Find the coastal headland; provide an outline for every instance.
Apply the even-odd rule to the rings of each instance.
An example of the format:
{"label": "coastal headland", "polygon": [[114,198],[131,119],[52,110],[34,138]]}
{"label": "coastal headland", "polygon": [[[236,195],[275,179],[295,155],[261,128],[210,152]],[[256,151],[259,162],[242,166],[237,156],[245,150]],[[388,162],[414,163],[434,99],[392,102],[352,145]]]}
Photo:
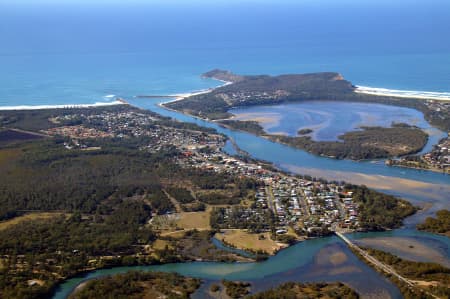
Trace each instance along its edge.
{"label": "coastal headland", "polygon": [[450,129],[450,103],[443,100],[439,101],[431,96],[426,100],[422,99],[375,95],[361,92],[341,75],[337,73],[318,73],[295,75],[265,76],[267,75],[247,76],[236,75],[228,71],[214,70],[203,74],[204,77],[228,80],[228,85],[213,89],[208,92],[179,99],[175,102],[163,103],[164,107],[206,119],[213,120],[232,129],[242,130],[319,155],[341,159],[343,158],[357,160],[385,158],[393,158],[418,153],[426,145],[428,138],[428,134],[416,126],[404,124],[394,124],[390,127],[367,126],[358,131],[348,132],[340,136],[338,142],[322,142],[313,140],[308,134],[301,134],[297,136],[287,136],[283,132],[268,134],[260,124],[267,122],[276,123],[275,115],[268,118],[264,116],[243,120],[236,118],[230,113],[231,108],[261,105],[314,101],[377,103],[412,108],[421,111],[425,117],[432,125],[446,130]]}

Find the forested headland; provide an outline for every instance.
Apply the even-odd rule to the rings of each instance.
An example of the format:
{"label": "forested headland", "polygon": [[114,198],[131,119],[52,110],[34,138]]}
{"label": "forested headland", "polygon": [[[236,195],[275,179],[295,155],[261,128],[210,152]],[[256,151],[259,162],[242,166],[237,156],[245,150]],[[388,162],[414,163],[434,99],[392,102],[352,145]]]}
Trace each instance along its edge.
{"label": "forested headland", "polygon": [[204,118],[213,119],[223,119],[228,118],[232,115],[228,112],[232,107],[240,107],[244,106],[276,104],[291,102],[312,101],[319,100],[351,102],[377,103],[411,108],[421,111],[429,123],[445,131],[450,131],[450,104],[437,101],[428,101],[421,99],[373,95],[355,92],[356,88],[352,83],[346,80],[338,73],[330,72],[303,74],[291,74],[274,76],[264,75],[258,75],[244,76],[233,74],[228,71],[214,70],[203,75],[207,77],[230,81],[234,83],[214,89],[208,93],[192,96],[179,101],[166,104],[166,107]]}

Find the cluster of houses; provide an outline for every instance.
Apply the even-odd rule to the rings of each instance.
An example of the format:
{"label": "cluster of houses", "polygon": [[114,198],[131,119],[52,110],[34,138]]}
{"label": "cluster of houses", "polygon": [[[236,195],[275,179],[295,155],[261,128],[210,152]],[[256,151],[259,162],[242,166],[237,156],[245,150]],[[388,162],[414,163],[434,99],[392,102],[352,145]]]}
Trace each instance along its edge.
{"label": "cluster of houses", "polygon": [[438,144],[434,146],[431,152],[423,155],[422,159],[432,166],[433,168],[442,170],[450,173],[450,138],[448,137],[441,140]]}
{"label": "cluster of houses", "polygon": [[441,171],[445,173],[450,173],[450,139],[449,137],[441,139],[438,144],[434,145],[431,151],[421,156],[408,156],[395,160],[387,160],[386,163],[388,165],[400,166],[416,168],[420,168],[431,169],[437,171]]}
{"label": "cluster of houses", "polygon": [[242,91],[238,92],[222,93],[216,95],[221,98],[227,102],[245,102],[250,99],[253,100],[276,100],[288,96],[290,93],[284,90],[278,90],[274,91],[265,91],[267,92],[259,91]]}
{"label": "cluster of houses", "polygon": [[307,231],[325,227],[331,230],[357,228],[358,224],[358,209],[352,198],[351,193],[342,193],[342,187],[333,183],[324,183],[308,180],[266,169],[257,163],[243,161],[237,158],[229,156],[219,151],[213,151],[208,153],[192,151],[190,155],[179,160],[180,165],[200,168],[217,172],[223,172],[250,177],[264,183],[256,191],[254,201],[250,208],[246,208],[244,213],[232,213],[232,207],[223,209],[224,223],[228,223],[228,228],[232,228],[237,216],[242,217],[240,223],[233,228],[241,228],[242,224],[251,219],[250,215],[262,215],[261,211],[270,210],[274,216],[274,225],[277,234],[286,234],[291,227],[296,231]]}
{"label": "cluster of houses", "polygon": [[[428,108],[437,112],[443,113],[444,115],[449,113],[450,111],[450,101],[436,100],[427,100],[424,102],[428,107]],[[442,116],[443,119],[446,116]]]}
{"label": "cluster of houses", "polygon": [[84,148],[88,147],[80,140],[91,138],[101,138],[114,137],[118,138],[139,137],[147,137],[147,144],[141,148],[151,152],[157,152],[166,147],[170,146],[174,146],[182,150],[187,154],[192,150],[203,148],[209,146],[223,146],[225,140],[224,136],[189,130],[179,129],[161,124],[159,119],[148,114],[134,111],[116,112],[109,111],[90,115],[82,114],[65,115],[53,120],[56,123],[64,123],[76,120],[82,124],[60,126],[46,130],[44,133],[55,136],[57,135],[72,138],[63,145],[68,149],[79,148]]}
{"label": "cluster of houses", "polygon": [[76,125],[72,126],[66,126],[51,128],[44,131],[43,132],[48,135],[55,136],[57,135],[62,136],[66,136],[72,138],[80,139],[95,138],[100,138],[113,137],[112,133],[101,131],[94,128],[89,128],[82,125]]}

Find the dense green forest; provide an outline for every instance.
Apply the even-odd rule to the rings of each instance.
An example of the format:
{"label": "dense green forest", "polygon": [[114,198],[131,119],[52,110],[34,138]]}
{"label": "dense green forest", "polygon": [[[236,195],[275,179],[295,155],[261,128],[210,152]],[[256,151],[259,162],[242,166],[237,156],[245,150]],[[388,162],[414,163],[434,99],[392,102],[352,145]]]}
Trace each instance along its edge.
{"label": "dense green forest", "polygon": [[396,197],[375,191],[363,186],[355,186],[347,185],[343,188],[348,191],[353,191],[353,200],[358,204],[359,218],[359,222],[362,229],[372,231],[397,228],[401,226],[404,218],[413,214],[416,212],[416,208],[407,201],[400,199]]}
{"label": "dense green forest", "polygon": [[225,71],[215,70],[209,77],[222,76],[232,78],[233,84],[220,87],[209,93],[192,96],[184,100],[166,104],[170,108],[198,116],[211,119],[218,119],[227,118],[232,115],[227,111],[232,107],[268,104],[277,104],[285,102],[293,102],[317,100],[378,103],[412,108],[422,112],[431,124],[445,131],[450,131],[450,109],[435,109],[421,99],[392,97],[388,96],[379,96],[353,92],[355,88],[350,82],[342,78],[340,74],[331,72],[272,76],[265,75],[253,76],[239,76]]}
{"label": "dense green forest", "polygon": [[150,298],[162,298],[185,299],[197,289],[200,285],[200,280],[193,278],[184,277],[174,273],[166,273],[138,272],[135,271],[124,274],[120,274],[90,281],[79,291],[69,297],[71,299],[127,299]]}
{"label": "dense green forest", "polygon": [[450,236],[450,211],[445,209],[437,211],[436,216],[435,218],[431,217],[427,217],[424,222],[424,223],[417,225],[418,230],[422,230],[435,233],[444,234],[448,236]]}

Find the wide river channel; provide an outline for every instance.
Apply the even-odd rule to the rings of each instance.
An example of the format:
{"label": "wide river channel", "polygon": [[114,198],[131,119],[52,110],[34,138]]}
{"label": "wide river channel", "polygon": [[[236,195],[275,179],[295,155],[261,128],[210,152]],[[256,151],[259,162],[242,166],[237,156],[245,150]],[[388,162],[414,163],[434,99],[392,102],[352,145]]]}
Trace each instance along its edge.
{"label": "wide river channel", "polygon": [[[385,166],[384,161],[368,161],[358,162],[347,160],[338,160],[315,156],[303,151],[291,148],[248,133],[226,129],[213,123],[161,108],[158,104],[165,100],[159,99],[134,99],[128,101],[133,105],[153,111],[186,122],[192,122],[205,127],[213,128],[233,139],[239,148],[247,152],[254,158],[269,161],[283,170],[336,180],[342,180],[365,185],[384,192],[404,197],[417,205],[425,206],[426,210],[406,219],[404,228],[386,232],[374,233],[356,233],[348,236],[363,244],[386,250],[408,259],[423,261],[438,261],[448,266],[450,262],[450,238],[417,231],[413,226],[438,209],[449,208],[450,176],[435,172]],[[281,251],[264,262],[250,263],[194,262],[148,266],[120,267],[95,271],[84,276],[70,279],[61,284],[54,295],[54,299],[66,298],[79,284],[87,280],[113,274],[122,273],[132,270],[169,271],[200,278],[205,281],[201,288],[194,294],[194,298],[208,298],[208,291],[210,283],[223,279],[252,281],[252,291],[260,291],[287,281],[313,282],[318,281],[340,281],[352,287],[365,298],[402,298],[398,288],[385,278],[362,262],[336,236],[304,241]],[[236,152],[230,142],[223,149],[232,155]]]}

